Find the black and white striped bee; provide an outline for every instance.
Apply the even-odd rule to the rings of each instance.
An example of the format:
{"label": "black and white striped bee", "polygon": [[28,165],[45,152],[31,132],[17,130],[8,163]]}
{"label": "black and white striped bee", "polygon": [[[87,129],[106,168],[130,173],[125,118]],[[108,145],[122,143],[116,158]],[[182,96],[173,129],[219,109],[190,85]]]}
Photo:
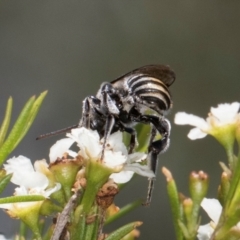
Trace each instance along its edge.
{"label": "black and white striped bee", "polygon": [[[137,143],[137,138],[134,126],[136,123],[151,124],[152,128],[150,136],[148,151],[148,164],[151,170],[156,174],[158,155],[166,150],[169,144],[170,128],[170,124],[165,117],[166,114],[172,106],[172,99],[169,90],[169,86],[175,81],[175,73],[168,66],[162,65],[148,65],[136,69],[110,82],[102,83],[100,88],[96,95],[86,97],[83,102],[82,117],[79,124],[65,129],[66,130],[78,127],[85,127],[89,129],[96,130],[104,140],[102,155],[103,159],[105,144],[110,134],[119,130],[131,134],[130,138],[129,153],[133,152],[134,148]],[[153,187],[153,179],[149,179],[149,186],[147,198],[145,205],[149,205],[151,199]],[[161,140],[154,140],[157,132],[161,135]],[[61,130],[54,133],[64,132]],[[42,136],[52,135],[52,133]]]}

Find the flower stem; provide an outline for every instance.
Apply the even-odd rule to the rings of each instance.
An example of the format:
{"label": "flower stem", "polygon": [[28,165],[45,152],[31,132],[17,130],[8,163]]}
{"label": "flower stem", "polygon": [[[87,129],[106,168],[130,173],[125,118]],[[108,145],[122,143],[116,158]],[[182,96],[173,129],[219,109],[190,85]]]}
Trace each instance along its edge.
{"label": "flower stem", "polygon": [[98,191],[108,179],[110,175],[112,172],[112,170],[99,163],[95,161],[89,161],[87,167],[86,174],[87,172],[87,186],[84,192],[83,197],[81,203],[83,209],[83,213],[89,214],[87,213],[89,213],[94,202]]}

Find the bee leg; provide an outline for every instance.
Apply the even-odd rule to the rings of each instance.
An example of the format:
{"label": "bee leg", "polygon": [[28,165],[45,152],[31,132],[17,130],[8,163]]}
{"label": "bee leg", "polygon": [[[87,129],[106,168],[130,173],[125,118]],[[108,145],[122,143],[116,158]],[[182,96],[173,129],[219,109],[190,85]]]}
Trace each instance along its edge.
{"label": "bee leg", "polygon": [[[103,92],[103,108],[101,108],[101,101],[95,97],[93,96],[86,97],[83,102],[82,118],[79,124],[79,127],[84,127],[88,129],[94,129],[94,122],[104,127],[103,140],[102,152],[101,154],[100,161],[102,161],[104,157],[104,152],[106,145],[107,140],[112,131],[113,127],[115,123],[115,119],[113,115],[108,107],[110,105],[111,107],[114,103],[109,97],[108,93],[107,92]],[[101,118],[105,117],[103,118],[107,117],[105,123],[101,122]],[[91,124],[91,119],[95,120]],[[98,122],[96,122],[96,119],[98,119]]]}
{"label": "bee leg", "polygon": [[79,127],[84,127],[88,129],[92,128],[91,127],[91,120],[101,119],[103,115],[99,110],[100,110],[101,102],[99,99],[93,96],[88,96],[83,100],[82,109],[82,117],[79,123]]}
{"label": "bee leg", "polygon": [[[158,149],[153,146],[156,145],[162,145],[161,140],[154,142],[152,146],[151,147],[152,149],[150,153],[149,154],[149,159],[148,163],[151,170],[156,174],[156,172],[158,164],[158,156],[160,153]],[[149,182],[147,196],[145,203],[143,203],[143,205],[148,206],[150,205],[153,191],[154,186],[154,182],[155,178],[149,178]]]}
{"label": "bee leg", "polygon": [[100,161],[102,161],[104,157],[104,152],[106,145],[107,140],[109,136],[110,135],[112,130],[115,123],[115,119],[113,115],[109,115],[107,118],[105,128],[103,139],[103,143],[101,156]]}
{"label": "bee leg", "polygon": [[101,87],[102,101],[102,107],[101,111],[106,113],[106,115],[110,114],[117,115],[120,113],[115,100],[112,96],[115,92],[115,90],[110,83],[103,83]]}
{"label": "bee leg", "polygon": [[135,129],[131,128],[125,128],[125,131],[129,133],[131,135],[130,140],[128,152],[128,154],[131,154],[132,153],[134,149],[138,144],[136,136],[136,132]]}
{"label": "bee leg", "polygon": [[82,117],[80,122],[79,123],[79,127],[84,127],[88,129],[90,128],[90,110],[91,112],[90,107],[90,97],[86,97],[83,101],[82,112]]}
{"label": "bee leg", "polygon": [[[160,119],[157,125],[155,121],[155,123],[153,128],[152,129],[150,141],[148,151],[148,164],[149,168],[154,172],[155,176],[156,174],[158,162],[158,155],[161,153],[166,151],[169,145],[170,125],[170,123],[165,119]],[[150,178],[149,181],[148,191],[147,196],[146,203],[145,201],[144,205],[150,205],[154,184],[154,178]],[[157,131],[161,134],[162,138],[160,139],[161,140],[153,141],[156,135]]]}

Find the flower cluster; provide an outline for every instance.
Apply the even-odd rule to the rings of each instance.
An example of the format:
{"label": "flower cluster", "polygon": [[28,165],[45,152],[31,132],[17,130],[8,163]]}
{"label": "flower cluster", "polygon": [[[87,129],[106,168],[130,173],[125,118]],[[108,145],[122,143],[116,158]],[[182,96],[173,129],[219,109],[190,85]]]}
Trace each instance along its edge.
{"label": "flower cluster", "polygon": [[[212,107],[206,120],[192,114],[188,114],[184,112],[180,112],[175,115],[175,123],[181,125],[190,125],[195,127],[189,132],[188,137],[192,140],[203,138],[209,134],[215,138],[225,149],[228,157],[228,167],[225,163],[220,163],[223,170],[221,181],[218,191],[218,199],[211,199],[203,198],[201,201],[201,206],[208,214],[212,221],[208,224],[199,226],[197,232],[197,236],[199,240],[222,239],[239,239],[240,235],[240,229],[239,225],[240,219],[239,206],[240,198],[240,194],[238,190],[240,186],[240,151],[236,155],[234,146],[235,140],[238,144],[240,150],[240,115],[239,111],[240,107],[240,103],[236,102],[229,104],[219,104],[217,108]],[[196,232],[191,226],[191,224],[186,227],[182,223],[179,227],[187,240],[190,232],[191,234],[191,229],[193,229],[193,237]],[[186,201],[186,210],[185,214],[188,214],[190,205],[195,206],[195,224],[197,217],[196,212],[198,212],[198,203],[193,200],[193,202]],[[194,179],[190,177],[190,184],[191,194],[198,192],[198,184],[194,189],[193,182],[194,184]],[[188,231],[188,237],[186,234]]]}
{"label": "flower cluster", "polygon": [[239,114],[240,103],[235,102],[231,104],[219,104],[217,108],[211,107],[210,112],[206,120],[197,116],[183,112],[177,113],[174,120],[176,124],[183,125],[190,125],[195,127],[189,132],[188,137],[192,140],[199,139],[204,137],[208,134],[213,136],[215,138],[222,144],[226,151],[230,162],[232,165],[233,157],[233,150],[235,138],[240,146],[240,131],[239,133],[240,125],[240,112]]}
{"label": "flower cluster", "polygon": [[[101,160],[102,164],[109,168],[114,172],[109,177],[117,183],[125,183],[129,181],[133,176],[134,172],[146,177],[153,178],[154,174],[146,165],[142,165],[141,162],[146,159],[147,155],[143,153],[137,152],[129,154],[125,145],[124,145],[121,132],[115,132],[109,136],[105,145],[106,146],[104,152],[103,159]],[[103,139],[100,139],[99,134],[95,131],[87,129],[82,127],[74,129],[69,133],[67,135],[68,138],[65,138],[58,141],[51,147],[49,157],[51,162],[53,162],[57,159],[62,157],[66,153],[75,158],[78,155],[85,160],[100,161],[103,149]],[[75,152],[69,149],[75,142],[79,148],[79,153]]]}
{"label": "flower cluster", "polygon": [[[42,227],[40,223],[40,216],[57,216],[56,224],[50,226],[44,239],[127,239],[134,239],[140,234],[134,229],[142,224],[138,221],[130,223],[120,228],[109,235],[102,234],[103,225],[108,223],[141,204],[139,200],[128,205],[121,210],[113,204],[114,197],[119,191],[119,184],[127,183],[135,173],[151,179],[155,177],[154,172],[146,165],[147,155],[141,152],[129,153],[127,148],[123,141],[123,137],[121,132],[112,133],[107,139],[101,138],[97,131],[84,128],[75,128],[62,139],[58,141],[50,148],[49,163],[44,159],[36,161],[32,166],[31,160],[23,156],[15,157],[5,161],[6,157],[15,147],[25,134],[27,129],[33,120],[32,116],[36,113],[46,93],[45,91],[38,99],[31,98],[26,106],[25,111],[27,115],[17,125],[21,127],[13,132],[13,136],[18,135],[14,142],[11,136],[5,141],[6,126],[4,134],[0,135],[0,161],[3,165],[3,170],[0,170],[0,193],[10,181],[16,185],[14,196],[0,199],[0,208],[6,209],[9,215],[14,218],[18,218],[32,230],[34,240],[42,240]],[[203,138],[208,135],[212,136],[225,148],[228,159],[228,164],[220,163],[223,171],[218,189],[218,199],[206,199],[209,182],[208,174],[202,171],[192,171],[189,177],[189,186],[190,194],[189,198],[178,192],[176,184],[172,174],[167,168],[163,167],[162,171],[167,181],[167,189],[173,214],[177,239],[191,240],[197,238],[201,240],[220,240],[227,239],[235,240],[240,239],[240,141],[240,103],[236,102],[229,104],[219,104],[217,108],[212,107],[206,120],[197,116],[183,112],[176,113],[175,123],[181,125],[190,125],[195,127],[189,131],[188,137],[192,140]],[[201,207],[206,211],[211,220],[208,224],[200,225],[200,219],[199,212]],[[11,110],[11,98],[8,104],[8,111]],[[19,238],[24,239],[25,234],[20,234]],[[235,141],[239,148],[236,154]],[[142,146],[144,150],[147,146]]]}
{"label": "flower cluster", "polygon": [[[240,118],[239,107],[240,109],[240,103],[236,102],[235,102],[231,104],[219,104],[217,108],[211,107],[209,115],[206,120],[197,116],[192,114],[188,114],[184,112],[180,112],[175,115],[175,120],[173,121],[177,124],[182,125],[190,125],[195,127],[189,132],[188,137],[192,140],[199,139],[204,137],[208,134],[212,135],[217,138],[218,138],[219,132],[218,134],[219,130],[221,132],[225,130],[225,127],[229,128],[233,126],[236,127],[236,124],[239,124]],[[229,130],[228,128],[226,132],[230,131]]]}
{"label": "flower cluster", "polygon": [[[59,190],[62,186],[58,183],[55,183],[53,187],[49,188],[49,181],[45,173],[48,171],[48,165],[45,160],[40,160],[35,162],[33,167],[31,160],[23,156],[20,156],[16,158],[14,157],[8,160],[6,164],[4,164],[4,168],[7,174],[12,174],[11,182],[19,186],[15,190],[14,196],[40,195],[47,199],[51,194]],[[22,210],[25,211],[27,207],[40,207],[42,202],[40,202],[40,206],[38,201],[31,202],[21,202],[0,204],[0,208],[8,209],[10,215],[14,217],[19,217]]]}
{"label": "flower cluster", "polygon": [[[141,205],[142,201],[138,200],[129,204],[121,210],[110,213],[106,211],[112,205],[115,197],[119,190],[119,184],[130,181],[134,173],[150,178],[155,178],[154,172],[147,167],[147,154],[138,152],[130,153],[123,141],[122,132],[116,132],[103,139],[99,136],[98,132],[83,128],[77,128],[68,133],[67,137],[56,142],[50,149],[49,162],[44,159],[33,163],[26,157],[22,156],[7,158],[24,137],[34,120],[48,91],[44,91],[39,97],[32,96],[25,105],[11,131],[9,131],[13,101],[11,96],[8,101],[3,121],[0,127],[0,163],[3,167],[0,171],[0,192],[1,194],[11,181],[16,186],[13,196],[0,198],[0,208],[4,209],[12,218],[20,219],[20,230],[16,239],[26,239],[30,237],[37,240],[78,239],[124,239],[128,240],[136,237],[140,234],[135,229],[142,224],[140,221],[132,222],[114,231],[108,236],[101,232],[105,222],[109,223]],[[44,226],[46,217],[54,218],[53,225]],[[145,145],[140,142],[140,146],[146,149]],[[28,229],[33,233],[29,236]],[[0,239],[6,239],[1,234]]]}
{"label": "flower cluster", "polygon": [[[91,213],[96,206],[96,204],[106,209],[113,201],[114,197],[118,192],[118,188],[116,184],[126,183],[131,179],[134,173],[151,178],[155,176],[152,170],[145,164],[147,155],[143,153],[137,152],[129,154],[127,148],[124,144],[121,132],[116,132],[110,135],[105,143],[100,137],[97,131],[89,130],[84,128],[71,129],[71,133],[67,133],[67,137],[58,141],[50,148],[49,159],[49,164],[44,160],[39,160],[35,162],[33,167],[31,160],[23,156],[15,157],[7,160],[4,166],[6,174],[12,174],[11,182],[19,186],[15,190],[13,203],[4,203],[0,204],[0,208],[7,209],[10,216],[15,218],[19,218],[31,228],[36,238],[41,239],[41,235],[38,223],[39,214],[50,215],[55,211],[61,211],[63,206],[65,206],[63,212],[73,210],[66,210],[78,196],[78,192],[82,190],[82,196],[80,204],[75,210],[78,213],[72,221],[72,225],[80,221],[79,216]],[[69,235],[73,236],[82,229],[82,224],[81,229],[73,228]],[[141,223],[134,223],[130,226],[132,230]],[[59,221],[67,222],[62,215]],[[58,239],[61,233],[55,233]],[[73,152],[72,147],[79,148]],[[36,196],[41,198],[34,199]],[[56,206],[55,202],[59,203]],[[31,198],[26,199],[27,196]]]}
{"label": "flower cluster", "polygon": [[203,208],[210,218],[211,220],[211,222],[205,225],[200,226],[198,230],[198,234],[197,236],[199,240],[205,240],[210,239],[219,221],[222,210],[222,207],[220,203],[217,199],[210,199],[204,198],[201,203],[201,207]]}

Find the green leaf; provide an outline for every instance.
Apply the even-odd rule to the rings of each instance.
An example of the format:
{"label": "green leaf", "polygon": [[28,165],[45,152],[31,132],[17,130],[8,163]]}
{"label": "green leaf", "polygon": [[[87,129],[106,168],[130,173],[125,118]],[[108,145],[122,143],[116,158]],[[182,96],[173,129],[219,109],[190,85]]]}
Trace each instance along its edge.
{"label": "green leaf", "polygon": [[184,239],[189,239],[190,238],[187,226],[181,221],[179,219],[178,223],[181,230],[184,236]]}
{"label": "green leaf", "polygon": [[13,127],[8,137],[2,146],[0,150],[0,164],[2,164],[5,159],[13,150],[15,146],[15,144],[19,138],[27,120],[29,114],[33,105],[35,97],[31,97],[25,105],[16,122]]}
{"label": "green leaf", "polygon": [[128,234],[137,227],[143,224],[141,223],[143,222],[133,222],[131,223],[130,223],[118,229],[109,235],[105,240],[120,240]]}
{"label": "green leaf", "polygon": [[0,204],[10,203],[25,202],[37,201],[41,201],[45,200],[45,197],[41,195],[27,195],[23,196],[14,196],[3,198],[0,199]]}
{"label": "green leaf", "polygon": [[39,96],[34,102],[30,111],[26,122],[20,136],[18,140],[15,144],[14,148],[15,148],[26,134],[32,124],[35,119],[36,116],[43,101],[47,93],[47,91],[42,92]]}
{"label": "green leaf", "polygon": [[137,200],[133,202],[124,206],[124,207],[120,209],[120,211],[113,215],[107,218],[106,222],[105,220],[105,225],[109,224],[116,220],[125,215],[131,211],[132,211],[138,207],[142,205],[142,200]]}
{"label": "green leaf", "polygon": [[6,187],[10,181],[12,176],[12,174],[8,174],[10,175],[7,175],[0,179],[0,195]]}
{"label": "green leaf", "polygon": [[179,222],[181,222],[182,218],[182,214],[181,209],[177,187],[174,179],[173,178],[171,173],[167,168],[163,167],[162,170],[162,171],[166,178],[167,182],[167,191],[170,202],[171,209],[173,217],[174,227],[175,227],[176,239],[178,240],[182,240],[183,238],[181,226],[180,227]]}
{"label": "green leaf", "polygon": [[32,97],[28,100],[20,114],[11,131],[8,137],[0,149],[0,165],[3,165],[2,164],[6,158],[16,147],[25,135],[30,127],[38,111],[41,104],[47,93],[47,91],[41,93],[39,97],[35,100],[35,96]]}
{"label": "green leaf", "polygon": [[11,118],[12,109],[13,101],[11,96],[8,100],[5,114],[2,124],[0,128],[0,147],[1,147],[4,141],[5,137],[7,133]]}

